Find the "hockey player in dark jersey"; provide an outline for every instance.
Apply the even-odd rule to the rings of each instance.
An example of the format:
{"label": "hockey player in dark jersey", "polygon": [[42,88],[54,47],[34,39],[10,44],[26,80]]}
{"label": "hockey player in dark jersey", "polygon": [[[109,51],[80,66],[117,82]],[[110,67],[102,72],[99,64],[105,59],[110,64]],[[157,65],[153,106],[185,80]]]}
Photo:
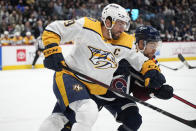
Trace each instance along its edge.
{"label": "hockey player in dark jersey", "polygon": [[[138,51],[142,51],[144,55],[151,59],[158,65],[159,65],[158,61],[156,60],[155,51],[156,53],[158,46],[159,48],[161,43],[160,40],[160,36],[158,31],[154,28],[150,26],[142,26],[137,28],[135,33],[136,41],[136,46]],[[137,80],[141,78],[144,79],[144,76],[137,72],[132,68],[129,65],[130,71],[132,74],[132,78],[134,74],[136,78],[137,77],[134,82],[129,82],[136,85],[135,86],[138,88],[133,88],[133,92],[132,90],[133,96],[134,96],[142,100],[147,100],[151,98],[150,95],[162,99],[171,99],[169,98],[173,97],[173,88],[170,86],[165,84],[156,89],[156,90],[151,87],[147,89],[148,88],[143,88],[145,83],[140,80]],[[124,67],[122,67],[126,62],[127,61],[123,60],[120,68],[122,69]],[[153,81],[155,81],[152,83],[156,83],[156,81],[160,81],[157,79],[162,79],[154,77]]]}
{"label": "hockey player in dark jersey", "polygon": [[[148,75],[143,75],[139,72],[135,71],[133,67],[124,59],[120,61],[118,69],[114,74],[114,78],[111,84],[111,87],[118,89],[127,94],[131,94],[135,97],[145,101],[152,97],[156,97],[164,100],[169,99],[173,96],[173,88],[166,84],[165,85],[166,81],[164,75],[160,72],[156,70],[151,70]],[[95,102],[99,103],[100,107],[104,107],[111,112],[116,119],[116,121],[123,124],[119,126],[118,131],[135,131],[139,128],[142,123],[142,118],[140,114],[139,115],[139,110],[135,102],[129,100],[118,94],[111,92],[107,92],[107,94],[102,96],[95,96]],[[142,26],[137,28],[135,34],[136,42],[136,46],[137,50],[143,52],[145,56],[152,60],[158,64],[157,60],[155,58],[155,53],[157,48],[161,42],[159,32],[154,28],[150,26]],[[149,86],[145,86],[146,83]]]}

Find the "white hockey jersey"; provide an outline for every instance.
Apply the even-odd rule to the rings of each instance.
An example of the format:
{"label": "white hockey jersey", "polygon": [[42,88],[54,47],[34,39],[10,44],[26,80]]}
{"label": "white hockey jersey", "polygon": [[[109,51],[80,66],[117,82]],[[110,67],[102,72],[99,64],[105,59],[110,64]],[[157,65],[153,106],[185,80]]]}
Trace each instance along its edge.
{"label": "white hockey jersey", "polygon": [[[124,32],[120,36],[119,40],[107,40],[103,38],[101,27],[101,23],[94,19],[85,17],[75,21],[70,20],[66,21],[56,21],[47,26],[43,34],[42,39],[45,46],[53,43],[62,44],[67,43],[65,42],[73,41],[74,45],[73,44],[73,49],[70,54],[65,57],[65,61],[69,68],[70,68],[86,75],[106,84],[110,85],[113,77],[113,73],[115,72],[118,67],[118,62],[123,58],[127,59],[130,64],[138,71],[141,71],[142,65],[148,58],[141,53],[136,51],[134,45],[134,37]],[[74,76],[83,82],[88,88],[91,94],[95,94],[100,95],[106,93],[107,89],[96,84],[94,84],[78,76]],[[62,71],[65,73],[70,73],[66,71]]]}

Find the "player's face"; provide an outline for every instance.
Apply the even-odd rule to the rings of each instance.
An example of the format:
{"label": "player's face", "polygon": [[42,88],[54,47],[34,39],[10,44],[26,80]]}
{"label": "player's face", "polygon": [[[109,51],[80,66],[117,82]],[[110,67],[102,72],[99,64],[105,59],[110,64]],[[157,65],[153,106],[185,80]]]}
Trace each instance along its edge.
{"label": "player's face", "polygon": [[158,46],[158,42],[149,42],[149,44],[148,42],[144,51],[144,55],[151,59],[152,59],[155,54],[156,51]]}
{"label": "player's face", "polygon": [[127,23],[120,20],[116,20],[116,21],[113,28],[112,29],[112,33],[111,31],[112,35],[112,37],[115,41],[116,40],[120,37],[121,33],[125,31],[126,24]]}

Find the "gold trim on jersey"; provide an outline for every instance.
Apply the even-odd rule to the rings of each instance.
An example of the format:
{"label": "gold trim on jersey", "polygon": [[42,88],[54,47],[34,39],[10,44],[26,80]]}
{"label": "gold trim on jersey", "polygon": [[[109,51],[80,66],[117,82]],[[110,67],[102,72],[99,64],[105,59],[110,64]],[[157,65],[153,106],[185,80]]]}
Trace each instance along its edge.
{"label": "gold trim on jersey", "polygon": [[46,46],[50,44],[55,43],[59,44],[61,39],[59,35],[53,32],[47,31],[46,30],[43,32],[42,39],[44,46]]}
{"label": "gold trim on jersey", "polygon": [[67,107],[69,104],[69,103],[67,95],[65,88],[66,88],[63,80],[63,72],[56,72],[55,78],[57,86],[62,97],[64,103]]}
{"label": "gold trim on jersey", "polygon": [[97,20],[92,18],[86,17],[84,17],[84,22],[85,20],[84,25],[83,27],[91,30],[96,32],[97,33],[103,38],[102,32],[101,25],[100,21]]}
{"label": "gold trim on jersey", "polygon": [[128,48],[132,48],[133,43],[134,45],[135,40],[135,36],[133,35],[131,35],[127,33],[123,32],[120,36],[118,40],[106,40],[103,36],[101,26],[101,22],[99,22],[99,21],[92,18],[86,17],[83,19],[85,20],[84,25],[83,27],[93,31],[99,34],[105,42],[106,43],[112,44],[114,45],[123,46]]}
{"label": "gold trim on jersey", "polygon": [[120,36],[118,40],[110,40],[107,42],[111,42],[112,45],[121,46],[126,47],[131,49],[135,41],[135,36],[133,35],[128,34],[124,32],[120,35]]}
{"label": "gold trim on jersey", "polygon": [[102,86],[101,86],[97,84],[92,83],[82,80],[79,78],[74,74],[73,73],[66,70],[63,70],[62,72],[70,75],[74,77],[80,81],[85,85],[87,85],[85,86],[89,89],[90,93],[90,94],[101,95],[106,94],[107,90],[107,89]]}

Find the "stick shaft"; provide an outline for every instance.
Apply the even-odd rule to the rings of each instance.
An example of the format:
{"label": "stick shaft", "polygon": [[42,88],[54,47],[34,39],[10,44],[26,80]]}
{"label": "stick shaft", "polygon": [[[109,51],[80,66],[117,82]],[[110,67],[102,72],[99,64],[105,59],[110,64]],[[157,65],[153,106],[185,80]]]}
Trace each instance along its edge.
{"label": "stick shaft", "polygon": [[196,109],[196,105],[195,105],[188,101],[174,94],[173,93],[173,97],[178,100]]}
{"label": "stick shaft", "polygon": [[177,68],[173,68],[165,65],[159,64],[159,65],[172,70],[176,71],[182,68],[184,66],[181,66]]}

